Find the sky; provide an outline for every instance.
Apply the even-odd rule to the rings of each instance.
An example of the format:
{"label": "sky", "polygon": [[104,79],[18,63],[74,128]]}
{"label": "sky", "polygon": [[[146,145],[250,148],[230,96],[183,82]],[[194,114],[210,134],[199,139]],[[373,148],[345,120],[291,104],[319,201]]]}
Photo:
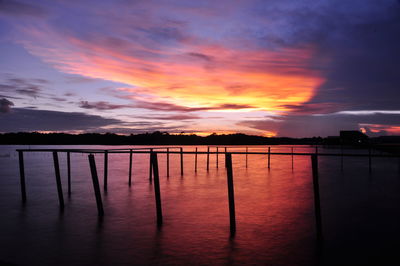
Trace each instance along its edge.
{"label": "sky", "polygon": [[173,133],[194,133],[198,135],[240,133],[265,136],[294,137],[331,136],[339,134],[339,130],[360,130],[370,136],[400,135],[400,0],[297,0],[231,0],[207,1],[95,0],[69,1],[65,0],[31,1],[0,0],[0,132],[53,132],[82,133],[86,132],[132,134],[157,131]]}

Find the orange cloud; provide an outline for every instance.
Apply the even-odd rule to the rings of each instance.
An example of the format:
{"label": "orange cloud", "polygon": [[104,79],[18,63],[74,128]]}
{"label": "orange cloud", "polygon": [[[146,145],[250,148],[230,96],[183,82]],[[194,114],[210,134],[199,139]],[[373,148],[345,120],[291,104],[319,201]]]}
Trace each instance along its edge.
{"label": "orange cloud", "polygon": [[[316,89],[324,80],[319,74],[307,65],[313,54],[313,47],[291,48],[280,49],[275,51],[261,50],[241,50],[217,45],[185,43],[179,46],[156,50],[144,47],[133,43],[129,50],[117,49],[100,41],[99,43],[87,41],[73,37],[63,37],[53,33],[43,33],[34,31],[29,33],[36,38],[36,42],[24,42],[25,47],[32,53],[39,56],[59,69],[68,73],[77,74],[88,77],[109,80],[129,85],[124,91],[132,94],[132,99],[145,95],[148,100],[154,102],[160,101],[193,108],[220,106],[227,103],[236,105],[251,106],[251,110],[276,111],[289,111],[291,106],[297,106],[311,99]],[[50,36],[53,41],[43,43]]]}
{"label": "orange cloud", "polygon": [[361,124],[360,126],[360,130],[364,133],[368,133],[368,131],[372,132],[373,133],[378,133],[385,132],[390,135],[400,135],[400,126],[387,125],[377,124]]}

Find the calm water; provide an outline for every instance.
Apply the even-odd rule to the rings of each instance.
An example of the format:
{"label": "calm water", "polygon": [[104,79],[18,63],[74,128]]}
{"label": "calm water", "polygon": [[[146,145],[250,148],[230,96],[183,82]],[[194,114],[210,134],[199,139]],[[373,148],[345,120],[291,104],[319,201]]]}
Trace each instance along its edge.
{"label": "calm water", "polygon": [[[230,238],[226,175],[223,155],[219,156],[219,165],[217,169],[215,155],[210,155],[210,171],[206,172],[206,155],[198,155],[198,172],[194,173],[194,155],[184,155],[184,177],[180,176],[179,155],[170,155],[170,178],[166,177],[166,155],[159,155],[160,181],[164,223],[161,229],[157,229],[153,185],[148,181],[149,155],[135,154],[133,162],[133,185],[128,187],[128,155],[109,154],[109,181],[107,193],[102,192],[105,214],[102,221],[98,220],[87,155],[71,154],[72,174],[72,194],[69,198],[66,193],[66,155],[59,154],[66,207],[63,213],[59,212],[53,165],[51,154],[39,153],[25,154],[25,164],[28,202],[24,208],[20,202],[18,160],[15,149],[23,146],[1,146],[0,151],[0,263],[22,265],[241,265],[245,264],[262,265],[391,265],[399,265],[397,246],[400,236],[400,178],[397,159],[373,159],[373,172],[368,174],[368,158],[345,158],[343,173],[340,168],[340,158],[319,157],[322,220],[325,243],[322,256],[317,257],[310,157],[303,156],[295,157],[293,171],[290,156],[271,156],[271,168],[268,172],[266,155],[250,155],[247,169],[245,165],[245,155],[233,155],[233,168],[235,191],[237,230],[235,238]],[[103,155],[96,155],[98,174],[102,177]],[[290,151],[290,146],[272,146],[272,152]],[[114,146],[74,146],[74,148],[117,148]],[[295,151],[312,151],[312,147],[296,146]],[[265,147],[255,146],[249,151],[265,151]],[[194,150],[194,146],[186,146],[184,150]],[[231,148],[230,150],[244,150],[244,148]],[[197,147],[205,152],[206,147]]]}

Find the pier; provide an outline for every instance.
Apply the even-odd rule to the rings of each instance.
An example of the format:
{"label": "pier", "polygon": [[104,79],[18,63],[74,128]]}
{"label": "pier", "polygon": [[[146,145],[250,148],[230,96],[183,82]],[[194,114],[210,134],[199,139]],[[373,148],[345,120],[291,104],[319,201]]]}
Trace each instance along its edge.
{"label": "pier", "polygon": [[289,147],[287,152],[274,152],[272,147],[266,147],[261,151],[252,151],[251,147],[235,146],[207,146],[205,150],[200,150],[196,147],[190,149],[180,146],[157,147],[114,149],[17,149],[19,161],[20,179],[20,185],[22,202],[26,203],[29,198],[25,180],[27,172],[29,176],[29,169],[25,169],[24,158],[25,153],[43,152],[52,154],[54,166],[57,193],[59,201],[60,210],[64,211],[64,196],[60,173],[59,158],[59,153],[65,153],[67,161],[67,171],[68,197],[73,189],[73,176],[71,176],[71,154],[82,154],[87,156],[93,187],[93,192],[96,203],[98,216],[102,217],[107,214],[107,210],[103,208],[100,181],[97,171],[96,160],[94,154],[102,155],[104,160],[103,183],[103,191],[107,192],[109,179],[108,170],[108,157],[112,154],[125,154],[129,159],[127,166],[128,172],[127,180],[129,186],[132,186],[132,180],[137,177],[132,169],[136,154],[145,154],[149,155],[149,182],[154,182],[154,194],[156,210],[155,209],[157,226],[162,226],[163,223],[162,198],[160,187],[160,179],[159,170],[161,166],[158,161],[160,155],[166,156],[166,177],[170,179],[170,160],[169,156],[173,154],[179,155],[179,166],[180,177],[184,176],[185,171],[189,171],[188,166],[185,170],[184,156],[194,156],[194,172],[197,172],[198,168],[201,167],[198,163],[198,156],[206,156],[206,165],[203,166],[208,172],[210,168],[210,156],[215,156],[216,163],[215,167],[218,168],[219,157],[223,155],[226,171],[227,191],[229,218],[229,231],[232,238],[237,232],[236,224],[234,182],[235,178],[235,170],[232,164],[232,159],[236,157],[237,160],[245,160],[245,167],[257,167],[248,163],[248,158],[255,155],[265,155],[266,159],[265,164],[269,172],[272,171],[274,166],[271,161],[271,157],[281,155],[286,156],[291,162],[291,169],[294,170],[295,166],[295,158],[299,156],[305,156],[310,158],[311,165],[310,176],[313,185],[312,189],[313,193],[316,236],[318,243],[322,243],[323,239],[323,221],[321,217],[321,207],[318,166],[318,158],[323,157],[340,157],[341,163],[341,168],[343,171],[344,158],[349,157],[359,157],[364,158],[369,172],[372,172],[372,158],[400,158],[399,155],[385,154],[374,154],[370,149],[367,154],[344,153],[342,148],[341,153],[326,153],[319,151],[316,147],[315,152],[295,152],[294,147]]}

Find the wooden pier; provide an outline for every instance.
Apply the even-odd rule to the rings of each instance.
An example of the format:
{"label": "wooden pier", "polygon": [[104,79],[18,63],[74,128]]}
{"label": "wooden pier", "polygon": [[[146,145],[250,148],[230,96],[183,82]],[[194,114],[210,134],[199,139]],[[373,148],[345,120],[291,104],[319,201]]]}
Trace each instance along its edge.
{"label": "wooden pier", "polygon": [[24,164],[24,153],[39,152],[52,153],[60,210],[64,210],[64,198],[59,165],[59,153],[65,153],[67,160],[67,173],[68,195],[71,196],[71,154],[87,154],[88,158],[93,186],[93,190],[99,217],[102,217],[106,212],[103,208],[99,179],[94,154],[102,154],[104,157],[104,164],[103,189],[105,193],[108,188],[108,156],[111,154],[129,154],[128,175],[128,185],[132,186],[132,165],[136,154],[149,154],[149,182],[154,182],[154,192],[155,196],[157,225],[162,226],[163,221],[159,171],[158,155],[166,154],[166,168],[167,178],[170,178],[170,164],[169,155],[174,154],[179,155],[180,161],[180,175],[184,177],[184,155],[189,155],[194,156],[194,171],[197,172],[198,166],[198,155],[206,155],[206,163],[205,168],[208,172],[210,168],[210,155],[216,155],[216,168],[218,168],[219,156],[223,154],[224,158],[227,178],[227,190],[229,211],[230,231],[231,236],[235,236],[236,230],[235,203],[234,188],[234,170],[232,164],[232,157],[239,155],[245,155],[245,166],[248,167],[248,157],[254,155],[267,155],[267,170],[273,168],[271,161],[271,156],[282,155],[291,157],[291,168],[294,169],[294,161],[296,156],[306,156],[310,158],[312,167],[310,175],[312,179],[314,199],[314,211],[315,215],[317,239],[320,244],[323,240],[320,194],[319,186],[318,157],[340,157],[342,171],[343,169],[343,157],[364,157],[368,163],[369,172],[372,172],[372,158],[400,158],[400,155],[382,154],[376,154],[372,153],[371,149],[365,154],[350,154],[344,153],[342,148],[340,153],[323,153],[319,152],[317,146],[314,152],[295,152],[292,146],[288,152],[273,152],[269,146],[263,152],[257,151],[252,151],[247,147],[207,146],[206,151],[200,151],[197,147],[192,150],[184,149],[184,147],[175,147],[169,146],[167,147],[129,148],[123,149],[17,149],[19,161],[21,197],[24,204],[27,200],[26,177],[26,172]]}

